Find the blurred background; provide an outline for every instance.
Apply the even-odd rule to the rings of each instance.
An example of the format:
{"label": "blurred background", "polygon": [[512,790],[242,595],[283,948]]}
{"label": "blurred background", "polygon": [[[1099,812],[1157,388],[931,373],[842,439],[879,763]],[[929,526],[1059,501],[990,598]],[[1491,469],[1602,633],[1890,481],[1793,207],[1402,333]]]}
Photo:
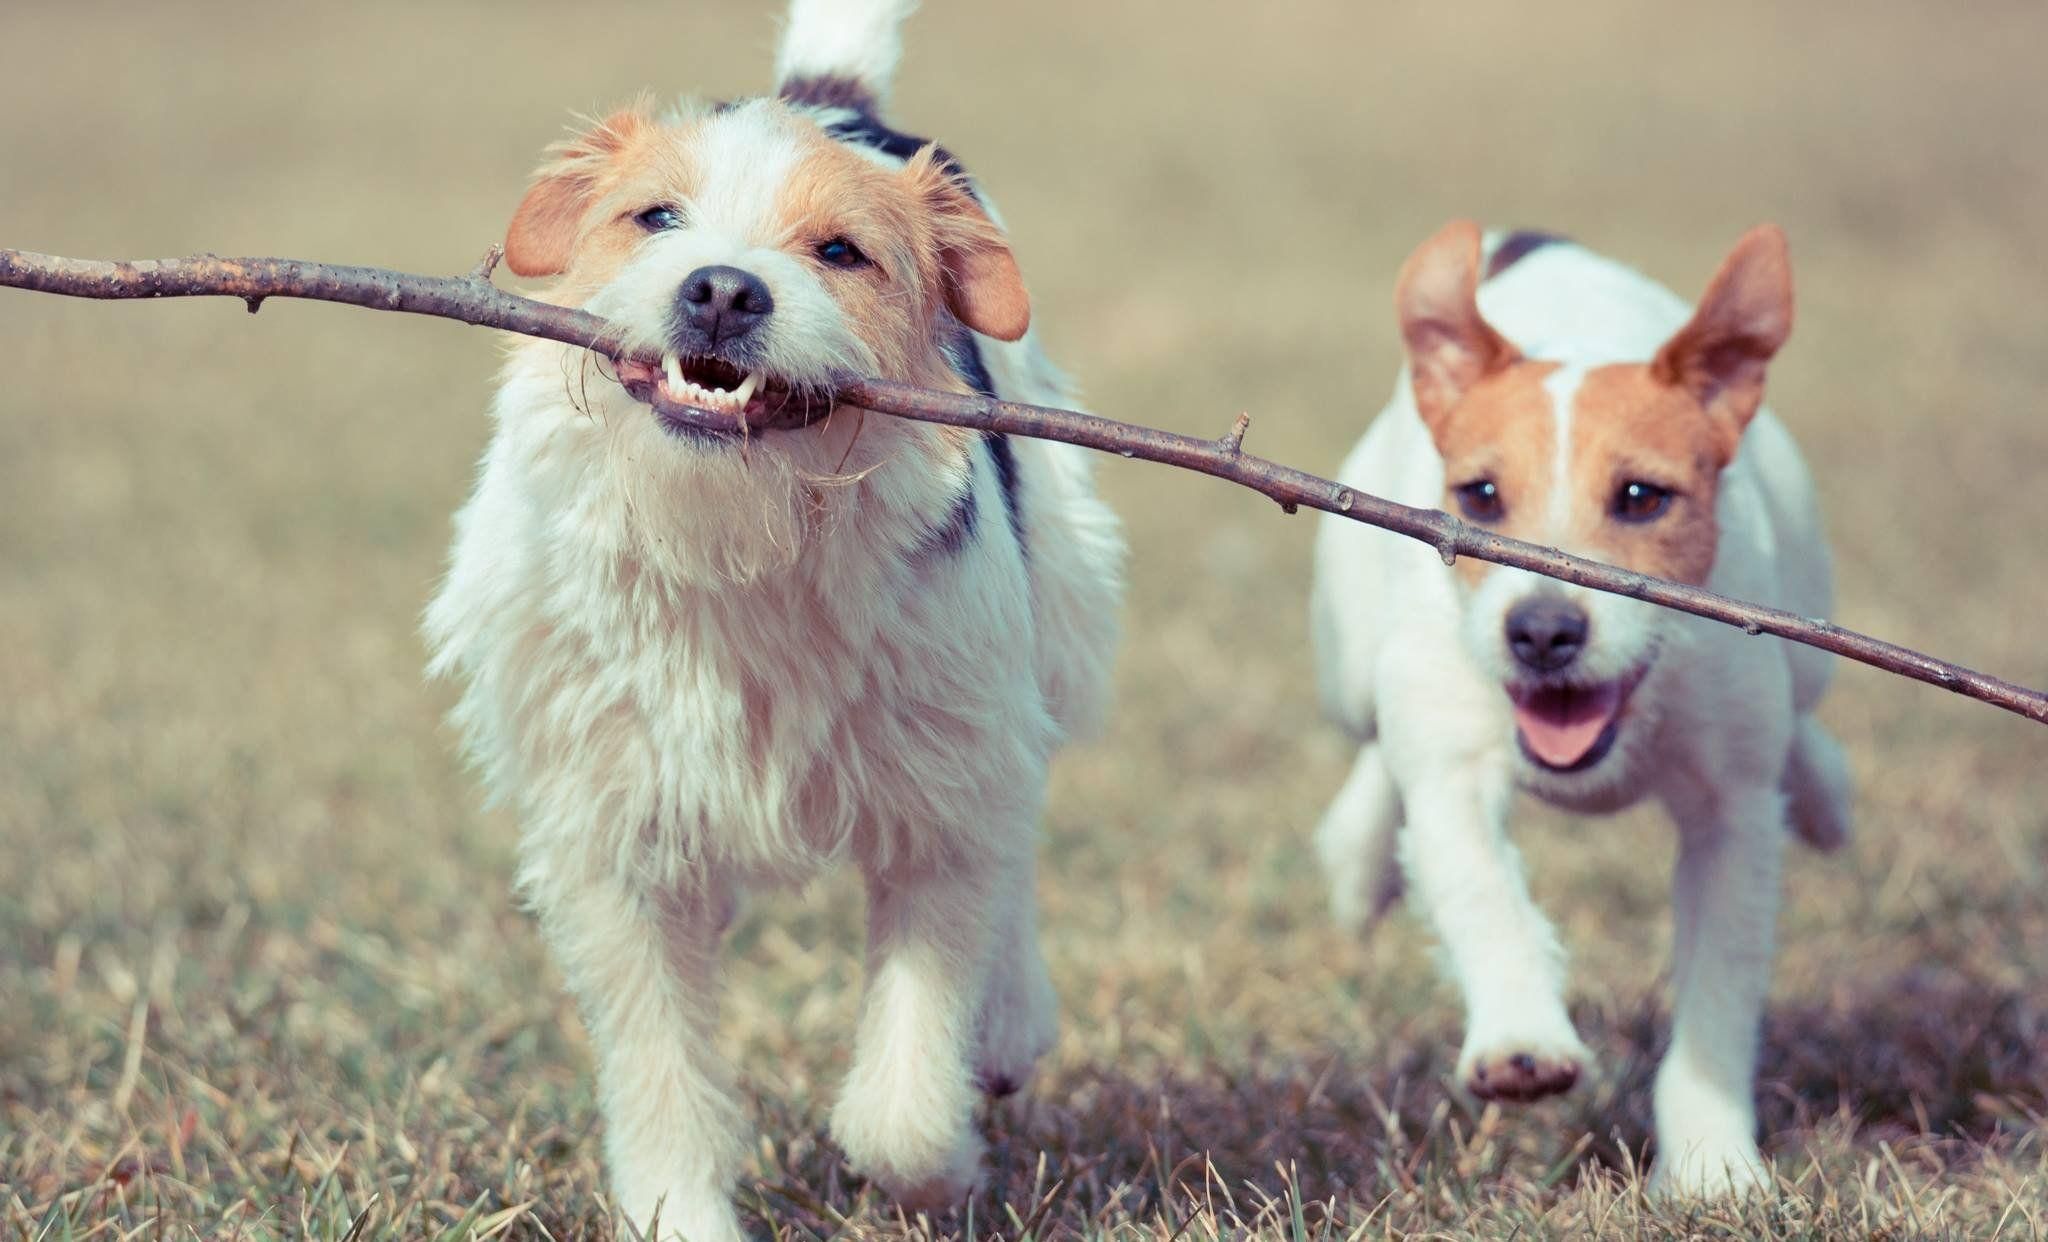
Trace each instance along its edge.
{"label": "blurred background", "polygon": [[[301,303],[93,304],[0,290],[0,1222],[28,1234],[166,1219],[182,1230],[339,1233],[375,1200],[367,1235],[410,1236],[454,1222],[555,1238],[605,1229],[586,1048],[533,928],[508,895],[516,829],[460,768],[416,631],[480,448],[498,341],[451,323]],[[1328,474],[1386,397],[1397,365],[1390,281],[1409,250],[1452,215],[1565,232],[1693,295],[1745,227],[1776,219],[1792,236],[1801,305],[1770,399],[1812,459],[1838,556],[1840,622],[2031,684],[2047,684],[2048,247],[2046,8],[2035,3],[1416,5],[932,1],[912,25],[894,116],[957,150],[1004,206],[1049,348],[1105,415],[1213,435],[1249,409],[1253,451]],[[1308,835],[1350,757],[1316,711],[1304,619],[1312,520],[1197,475],[1106,459],[1100,485],[1128,523],[1135,557],[1117,716],[1107,739],[1062,761],[1045,839],[1044,920],[1065,1031],[1034,1096],[990,1108],[991,1188],[980,1230],[1100,1228],[1163,1236],[1205,1210],[1208,1231],[1284,1224],[1293,1204],[1314,1229],[1691,1228],[1631,1199],[1649,1133],[1647,1081],[1663,1037],[1670,833],[1654,814],[1582,822],[1520,814],[1533,885],[1572,950],[1575,1015],[1601,1066],[1570,1100],[1481,1115],[1448,1097],[1461,1017],[1405,912],[1360,945],[1330,927]],[[766,88],[777,4],[322,6],[11,3],[0,8],[0,244],[82,257],[273,254],[458,274],[499,236],[542,149],[572,118],[650,90],[726,97]],[[2048,737],[2038,725],[1849,664],[1824,711],[1858,770],[1858,839],[1842,857],[1793,857],[1761,1092],[1766,1144],[1794,1192],[1778,1212],[1727,1228],[1985,1230],[2048,1221],[2041,1120],[2048,1111]],[[858,892],[841,876],[788,903],[757,903],[735,933],[727,1032],[764,1134],[747,1204],[764,1230],[913,1230],[840,1166],[822,1131],[859,987]]]}

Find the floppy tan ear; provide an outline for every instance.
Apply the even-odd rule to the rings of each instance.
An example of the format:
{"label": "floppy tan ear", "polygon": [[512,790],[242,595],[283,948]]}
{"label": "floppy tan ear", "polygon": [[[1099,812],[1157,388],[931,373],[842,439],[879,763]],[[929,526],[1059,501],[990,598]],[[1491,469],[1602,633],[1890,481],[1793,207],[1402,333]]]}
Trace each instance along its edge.
{"label": "floppy tan ear", "polygon": [[1794,297],[1788,246],[1782,230],[1769,223],[1752,229],[1737,242],[1708,285],[1691,320],[1663,345],[1651,364],[1651,375],[1662,382],[1684,388],[1727,432],[1727,457],[1732,457],[1742,432],[1761,404],[1767,364],[1789,337],[1793,321]]}
{"label": "floppy tan ear", "polygon": [[1418,412],[1434,436],[1438,435],[1458,401],[1482,379],[1520,360],[1518,351],[1486,322],[1475,303],[1481,271],[1481,232],[1473,221],[1452,221],[1423,244],[1405,262],[1397,279],[1396,312],[1410,367],[1411,383]]}
{"label": "floppy tan ear", "polygon": [[936,224],[946,304],[957,319],[975,331],[1002,341],[1016,341],[1026,333],[1030,323],[1030,301],[1019,267],[1005,235],[953,172],[946,168],[936,146],[927,146],[913,157],[905,171],[929,207]]}
{"label": "floppy tan ear", "polygon": [[517,275],[530,277],[558,275],[568,264],[587,212],[597,198],[604,174],[614,158],[649,121],[644,105],[618,111],[577,137],[551,148],[552,159],[540,169],[509,224],[504,245],[506,263]]}

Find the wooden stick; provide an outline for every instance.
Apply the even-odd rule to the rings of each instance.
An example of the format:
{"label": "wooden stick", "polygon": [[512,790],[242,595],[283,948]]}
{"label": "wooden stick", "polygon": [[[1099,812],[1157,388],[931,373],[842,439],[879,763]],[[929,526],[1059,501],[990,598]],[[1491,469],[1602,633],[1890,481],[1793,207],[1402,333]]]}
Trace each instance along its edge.
{"label": "wooden stick", "polygon": [[[1221,439],[1209,440],[1071,411],[933,391],[879,379],[846,376],[834,389],[837,402],[895,416],[983,430],[1063,441],[1122,456],[1172,465],[1227,480],[1268,496],[1289,513],[1309,506],[1430,544],[1448,562],[1467,556],[1671,608],[1743,629],[1751,635],[1776,635],[1960,694],[2048,725],[2048,694],[1817,619],[1733,599],[1690,585],[1659,579],[1495,534],[1439,511],[1401,505],[1243,452],[1247,414]],[[626,354],[619,329],[593,314],[510,295],[489,283],[499,254],[495,247],[466,277],[442,278],[286,259],[201,257],[125,262],[78,260],[0,248],[0,285],[84,298],[131,299],[194,296],[240,296],[254,312],[268,297],[303,298],[454,319],[659,365],[658,356]]]}

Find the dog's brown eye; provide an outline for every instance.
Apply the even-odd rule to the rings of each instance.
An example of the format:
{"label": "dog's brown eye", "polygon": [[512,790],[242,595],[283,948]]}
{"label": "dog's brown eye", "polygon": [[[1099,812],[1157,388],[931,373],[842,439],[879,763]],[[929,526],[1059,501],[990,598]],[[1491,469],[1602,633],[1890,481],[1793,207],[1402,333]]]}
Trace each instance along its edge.
{"label": "dog's brown eye", "polygon": [[684,221],[681,210],[674,206],[665,204],[651,207],[637,214],[634,219],[644,229],[650,232],[658,232],[682,227]]}
{"label": "dog's brown eye", "polygon": [[1639,480],[1623,482],[1617,490],[1612,507],[1613,517],[1626,522],[1643,523],[1655,520],[1668,510],[1673,494],[1670,489]]}
{"label": "dog's brown eye", "polygon": [[1489,523],[1497,521],[1504,515],[1505,505],[1497,486],[1491,479],[1480,479],[1456,487],[1454,491],[1464,516],[1474,522]]}
{"label": "dog's brown eye", "polygon": [[869,263],[868,258],[845,237],[836,237],[817,246],[816,253],[819,259],[829,265],[842,268],[857,268]]}

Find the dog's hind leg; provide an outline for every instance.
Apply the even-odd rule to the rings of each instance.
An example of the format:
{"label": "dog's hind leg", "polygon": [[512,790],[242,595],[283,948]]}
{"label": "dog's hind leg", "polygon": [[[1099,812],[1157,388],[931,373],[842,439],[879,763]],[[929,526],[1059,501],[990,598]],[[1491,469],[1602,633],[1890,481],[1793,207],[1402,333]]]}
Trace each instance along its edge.
{"label": "dog's hind leg", "polygon": [[911,1210],[955,1206],[978,1182],[981,1142],[972,1122],[978,1098],[974,1061],[998,895],[1007,871],[996,858],[980,857],[908,874],[872,871],[866,876],[869,895],[867,981],[849,1075],[831,1119],[831,1131],[854,1165]]}
{"label": "dog's hind leg", "polygon": [[1842,847],[1851,835],[1850,806],[1852,783],[1846,758],[1838,741],[1811,715],[1801,716],[1796,727],[1785,774],[1791,828],[1807,846],[1829,853]]}
{"label": "dog's hind leg", "polygon": [[685,1238],[692,1242],[735,1242],[744,1237],[729,1198],[746,1153],[748,1126],[732,1090],[730,1069],[714,1049],[720,946],[732,902],[716,890],[688,897],[627,888],[606,877],[530,885],[543,929],[579,1002],[594,1045],[607,1157],[617,1208],[649,1239]]}
{"label": "dog's hind leg", "polygon": [[1329,882],[1331,908],[1336,921],[1348,931],[1359,934],[1370,928],[1401,894],[1402,878],[1395,847],[1401,824],[1401,807],[1398,793],[1386,769],[1380,743],[1371,740],[1362,746],[1349,776],[1323,816],[1314,837],[1317,854]]}
{"label": "dog's hind leg", "polygon": [[1027,854],[1004,877],[995,896],[994,933],[980,1018],[977,1085],[993,1097],[1010,1095],[1028,1085],[1039,1059],[1052,1048],[1057,1036],[1057,1001],[1039,945],[1035,856]]}

